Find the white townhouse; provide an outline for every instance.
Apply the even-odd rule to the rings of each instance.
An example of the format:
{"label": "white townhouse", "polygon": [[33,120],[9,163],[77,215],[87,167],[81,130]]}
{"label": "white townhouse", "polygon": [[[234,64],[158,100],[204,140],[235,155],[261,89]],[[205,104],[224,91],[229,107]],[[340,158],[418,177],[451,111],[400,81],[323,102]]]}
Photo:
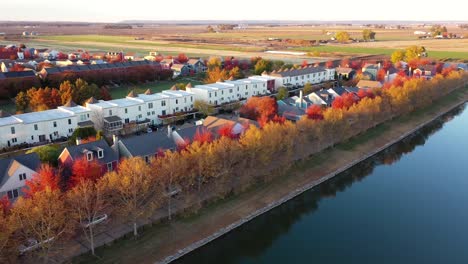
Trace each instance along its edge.
{"label": "white townhouse", "polygon": [[21,190],[25,185],[25,180],[31,180],[34,174],[36,174],[40,166],[40,161],[39,157],[37,153],[32,153],[28,154],[25,154],[9,158],[0,159],[0,197],[3,197],[5,194],[11,200],[15,199],[22,194]]}
{"label": "white townhouse", "polygon": [[320,83],[326,81],[335,80],[335,69],[331,69],[323,67],[306,66],[301,68],[297,69],[292,68],[283,70],[275,71],[269,73],[265,72],[261,75],[267,77],[275,78],[275,88],[277,89],[282,86],[287,87],[293,87],[302,86],[308,83],[315,84]]}
{"label": "white townhouse", "polygon": [[194,87],[187,85],[186,90],[193,93],[196,100],[201,100],[213,105],[220,105],[232,102],[236,102],[243,99],[247,99],[253,96],[264,95],[268,94],[267,81],[255,79],[247,78],[236,80],[220,81],[211,84],[197,85]]}
{"label": "white townhouse", "polygon": [[86,103],[86,108],[92,111],[92,119],[97,129],[103,129],[107,132],[116,132],[131,124],[136,124],[142,126],[146,126],[149,124],[158,124],[162,123],[161,118],[178,113],[183,113],[192,111],[194,98],[192,93],[184,91],[174,90],[169,90],[153,94],[149,89],[143,94],[136,94],[132,91],[125,98],[106,101],[90,98]]}
{"label": "white townhouse", "polygon": [[24,143],[32,144],[42,142],[49,142],[64,137],[70,137],[77,127],[93,126],[92,122],[90,122],[91,112],[85,108],[77,105],[70,101],[66,105],[50,110],[20,114],[11,116],[0,117],[0,147],[8,147]]}

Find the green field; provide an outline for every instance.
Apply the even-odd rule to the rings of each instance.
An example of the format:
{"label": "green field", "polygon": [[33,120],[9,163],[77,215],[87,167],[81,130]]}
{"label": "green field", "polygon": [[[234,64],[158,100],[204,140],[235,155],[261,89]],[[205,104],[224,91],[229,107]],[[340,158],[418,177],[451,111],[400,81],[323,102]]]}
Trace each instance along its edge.
{"label": "green field", "polygon": [[[312,52],[316,51],[318,52],[333,53],[341,53],[364,54],[381,54],[390,55],[397,49],[387,48],[378,48],[356,47],[352,47],[344,45],[338,46],[327,45],[315,47],[296,48],[295,50],[299,50],[308,52]],[[468,52],[444,51],[433,51],[429,50],[428,54],[430,58],[441,59],[468,59]]]}

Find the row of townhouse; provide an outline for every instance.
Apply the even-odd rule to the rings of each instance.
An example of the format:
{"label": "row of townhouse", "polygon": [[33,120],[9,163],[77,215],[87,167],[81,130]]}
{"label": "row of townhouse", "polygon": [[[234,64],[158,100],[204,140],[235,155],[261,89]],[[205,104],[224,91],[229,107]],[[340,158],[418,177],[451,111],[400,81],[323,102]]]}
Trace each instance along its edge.
{"label": "row of townhouse", "polygon": [[92,112],[88,109],[84,107],[76,105],[71,101],[65,105],[51,110],[21,114],[10,116],[5,114],[0,119],[0,147],[8,147],[25,143],[30,144],[47,142],[71,136],[74,131],[77,127],[81,127],[92,126],[91,118]]}
{"label": "row of townhouse", "polygon": [[294,68],[276,71],[269,72],[263,72],[262,76],[276,79],[275,80],[275,87],[276,91],[279,87],[299,87],[304,85],[307,83],[315,84],[327,81],[335,80],[335,68],[315,67],[311,65],[309,66],[305,66],[301,68],[296,69]]}
{"label": "row of townhouse", "polygon": [[200,100],[216,106],[238,101],[255,96],[267,95],[268,91],[267,80],[257,79],[255,76],[243,79],[235,80],[219,81],[215,83],[202,85],[196,85],[195,87],[187,86],[186,91],[194,94],[195,100]]}
{"label": "row of townhouse", "polygon": [[167,90],[160,93],[153,93],[148,89],[144,94],[136,94],[132,91],[125,98],[106,101],[90,98],[86,103],[86,108],[93,112],[92,119],[96,128],[101,129],[108,133],[116,133],[128,126],[135,125],[141,127],[149,125],[155,125],[163,123],[164,119],[174,114],[191,112],[193,109],[194,97],[193,93],[180,90]]}
{"label": "row of townhouse", "polygon": [[[131,133],[149,125],[156,125],[164,123],[164,120],[175,115],[192,113],[194,100],[204,100],[215,105],[235,101],[253,96],[266,94],[266,83],[256,80],[244,79],[242,80],[221,82],[209,85],[199,85],[200,89],[188,85],[187,91],[179,90],[168,90],[154,94],[148,89],[144,94],[136,94],[132,91],[125,98],[106,101],[90,98],[83,107],[70,102],[56,109],[8,116],[0,116],[0,132],[2,136],[0,140],[0,147],[10,147],[14,145],[44,143],[71,136],[76,127],[87,127],[92,126],[109,134]],[[207,90],[213,91],[205,94]]]}

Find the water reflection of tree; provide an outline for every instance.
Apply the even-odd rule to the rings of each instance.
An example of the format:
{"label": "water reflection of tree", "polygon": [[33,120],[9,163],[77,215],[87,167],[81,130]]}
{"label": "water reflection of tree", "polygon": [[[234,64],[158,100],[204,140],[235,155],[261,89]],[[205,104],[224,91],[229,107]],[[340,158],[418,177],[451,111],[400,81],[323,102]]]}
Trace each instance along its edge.
{"label": "water reflection of tree", "polygon": [[381,164],[389,165],[399,160],[404,154],[412,152],[418,146],[424,145],[428,138],[443,127],[444,123],[451,119],[462,112],[465,106],[455,109],[399,142],[376,155],[356,165],[326,182],[263,215],[258,217],[250,223],[244,225],[232,232],[175,262],[176,263],[221,263],[225,264],[234,263],[238,263],[242,258],[254,259],[262,255],[264,251],[272,245],[274,241],[283,234],[287,233],[294,223],[298,222],[303,216],[312,213],[318,208],[318,204],[321,199],[325,197],[334,197],[337,193],[345,190],[355,182],[363,179],[372,173],[375,167]]}

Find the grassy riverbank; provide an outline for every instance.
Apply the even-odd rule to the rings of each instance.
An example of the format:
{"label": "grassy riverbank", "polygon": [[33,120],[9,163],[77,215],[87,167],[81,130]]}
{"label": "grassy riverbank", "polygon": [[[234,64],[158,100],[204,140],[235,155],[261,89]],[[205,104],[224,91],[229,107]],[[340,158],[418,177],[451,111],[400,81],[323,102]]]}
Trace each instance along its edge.
{"label": "grassy riverbank", "polygon": [[344,168],[386,146],[391,142],[396,141],[419,126],[452,109],[468,99],[468,88],[465,87],[454,92],[433,104],[429,107],[395,119],[378,126],[348,141],[315,155],[310,159],[298,162],[287,171],[283,177],[279,177],[269,183],[254,187],[240,195],[232,196],[225,200],[214,203],[203,209],[196,215],[189,217],[176,219],[169,223],[155,225],[143,229],[140,236],[136,241],[132,238],[123,238],[115,241],[112,245],[98,248],[96,252],[99,258],[86,255],[77,258],[72,262],[79,263],[152,263],[163,260],[168,256],[176,254],[179,250],[192,246],[187,251],[212,239],[233,228],[232,223],[242,223],[242,219],[260,212],[265,208],[269,208],[280,201],[286,201],[285,197],[290,198],[292,193],[299,193],[304,190],[304,186],[312,186],[321,182],[326,177],[332,176]]}

